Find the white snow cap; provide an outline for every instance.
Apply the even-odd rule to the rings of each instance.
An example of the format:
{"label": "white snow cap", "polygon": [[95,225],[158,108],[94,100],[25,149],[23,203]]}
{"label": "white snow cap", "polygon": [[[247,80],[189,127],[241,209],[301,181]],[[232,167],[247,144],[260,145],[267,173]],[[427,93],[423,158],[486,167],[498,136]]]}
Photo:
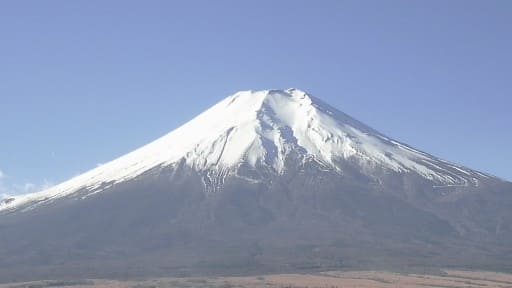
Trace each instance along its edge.
{"label": "white snow cap", "polygon": [[65,182],[41,192],[14,197],[0,203],[0,210],[8,209],[34,201],[42,202],[65,196],[84,188],[93,190],[103,183],[115,183],[131,179],[154,167],[171,165],[182,160],[191,167],[199,171],[214,169],[235,170],[242,163],[253,165],[267,165],[278,173],[283,173],[285,157],[292,151],[325,164],[342,173],[336,163],[341,159],[355,160],[366,168],[376,166],[398,172],[413,172],[440,183],[451,184],[458,184],[471,178],[476,172],[441,160],[390,139],[319,100],[298,89],[281,90],[241,91],[223,100],[184,125],[157,140],[121,157]]}

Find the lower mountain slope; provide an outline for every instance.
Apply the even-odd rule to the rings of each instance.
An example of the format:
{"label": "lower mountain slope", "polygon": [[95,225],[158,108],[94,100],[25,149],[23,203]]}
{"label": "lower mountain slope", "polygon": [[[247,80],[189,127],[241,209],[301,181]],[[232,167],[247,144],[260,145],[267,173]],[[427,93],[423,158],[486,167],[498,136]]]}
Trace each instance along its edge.
{"label": "lower mountain slope", "polygon": [[[204,181],[215,177],[191,169],[185,165],[155,168],[131,180],[102,188],[102,192],[80,199],[81,195],[89,195],[90,191],[85,189],[60,200],[45,204],[44,209],[31,209],[21,212],[4,214],[0,218],[0,279],[7,281],[56,278],[129,277],[179,275],[268,273],[339,269],[399,269],[407,267],[456,267],[498,269],[511,269],[512,217],[511,183],[485,179],[473,187],[435,187],[432,182],[416,175],[391,173],[381,175],[379,183],[357,172],[341,175],[312,160],[288,165],[296,168],[279,175],[260,169],[241,166],[234,175],[225,177],[216,189],[205,189]],[[345,163],[345,171],[356,170],[352,163]]]}

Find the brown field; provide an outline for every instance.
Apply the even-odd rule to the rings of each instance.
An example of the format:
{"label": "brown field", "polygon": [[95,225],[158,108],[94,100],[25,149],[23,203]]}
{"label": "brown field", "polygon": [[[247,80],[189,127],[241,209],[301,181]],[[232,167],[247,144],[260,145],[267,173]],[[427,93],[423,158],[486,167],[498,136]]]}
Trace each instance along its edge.
{"label": "brown field", "polygon": [[377,271],[358,271],[348,272],[334,271],[311,274],[284,274],[236,277],[199,277],[177,278],[159,278],[155,279],[122,281],[116,280],[86,280],[44,281],[4,284],[0,284],[0,288],[44,288],[59,287],[82,288],[161,288],[166,287],[189,288],[286,288],[352,288],[393,288],[428,287],[451,288],[475,288],[479,287],[494,288],[512,288],[512,274],[477,271],[444,270],[439,275],[394,273]]}

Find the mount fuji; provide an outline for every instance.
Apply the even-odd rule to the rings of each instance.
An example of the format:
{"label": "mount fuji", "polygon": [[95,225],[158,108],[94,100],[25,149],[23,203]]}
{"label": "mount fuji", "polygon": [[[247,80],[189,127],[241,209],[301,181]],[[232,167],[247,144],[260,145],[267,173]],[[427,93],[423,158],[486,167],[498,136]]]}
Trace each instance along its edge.
{"label": "mount fuji", "polygon": [[499,178],[440,159],[384,135],[303,91],[289,89],[239,92],[223,100],[176,130],[128,154],[41,192],[11,197],[0,201],[0,280],[82,277],[134,277],[154,275],[221,274],[362,268],[465,267],[512,269],[512,184]]}

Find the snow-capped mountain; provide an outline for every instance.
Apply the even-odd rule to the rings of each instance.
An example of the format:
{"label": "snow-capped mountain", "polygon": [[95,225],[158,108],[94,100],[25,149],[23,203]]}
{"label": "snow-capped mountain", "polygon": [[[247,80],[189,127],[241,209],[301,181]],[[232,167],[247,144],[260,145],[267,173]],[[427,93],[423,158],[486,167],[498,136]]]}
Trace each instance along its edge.
{"label": "snow-capped mountain", "polygon": [[253,167],[265,165],[276,173],[283,173],[287,156],[292,152],[298,153],[302,161],[314,160],[339,173],[344,173],[340,160],[350,160],[359,163],[362,171],[370,176],[378,168],[401,173],[415,173],[440,185],[477,185],[479,177],[489,177],[478,172],[444,161],[400,143],[385,136],[321,101],[297,89],[282,90],[242,91],[228,97],[184,125],[155,141],[128,154],[54,187],[38,193],[12,197],[0,203],[0,210],[7,210],[32,203],[39,204],[59,198],[85,188],[95,194],[103,184],[107,183],[111,185],[134,178],[155,167],[173,166],[182,161],[197,171],[224,171],[223,176],[233,173],[244,163]]}
{"label": "snow-capped mountain", "polygon": [[132,152],[49,189],[37,193],[11,197],[0,201],[0,281],[59,278],[138,277],[184,275],[299,272],[307,270],[372,269],[458,267],[511,269],[512,213],[512,183],[442,160],[385,136],[303,91],[289,89],[239,92],[225,99],[176,130]]}

